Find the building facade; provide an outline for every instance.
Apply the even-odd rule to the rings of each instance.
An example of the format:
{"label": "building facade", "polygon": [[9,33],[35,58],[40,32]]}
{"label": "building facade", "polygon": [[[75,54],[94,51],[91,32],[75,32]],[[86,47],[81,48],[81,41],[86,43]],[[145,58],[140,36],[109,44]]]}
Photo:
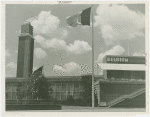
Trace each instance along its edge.
{"label": "building facade", "polygon": [[[48,79],[49,85],[49,89],[52,89],[50,90],[49,91],[49,98],[54,100],[61,101],[67,100],[68,97],[71,96],[74,98],[72,99],[77,99],[81,97],[83,90],[82,84],[81,81],[81,77],[79,76],[56,76],[58,77],[54,76],[56,77],[46,77],[47,81]],[[30,79],[28,78],[19,78],[7,77],[6,80],[6,100],[17,100],[17,87],[19,82],[24,83],[25,83]],[[25,97],[22,99],[27,100],[29,100]]]}
{"label": "building facade", "polygon": [[116,56],[108,55],[104,57],[103,62],[105,65],[106,66],[102,66],[103,71],[104,75],[104,78],[107,79],[113,78],[126,79],[145,79],[145,57],[139,56]]}

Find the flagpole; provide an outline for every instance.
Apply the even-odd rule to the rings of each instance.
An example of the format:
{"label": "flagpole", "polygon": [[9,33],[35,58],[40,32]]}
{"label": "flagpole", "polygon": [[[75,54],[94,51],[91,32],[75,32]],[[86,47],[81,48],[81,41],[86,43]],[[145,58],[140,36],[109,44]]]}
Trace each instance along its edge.
{"label": "flagpole", "polygon": [[130,48],[129,39],[128,42],[128,56],[130,56]]}
{"label": "flagpole", "polygon": [[42,74],[45,76],[44,71],[44,63],[43,66]]}
{"label": "flagpole", "polygon": [[[91,8],[92,23],[92,108],[94,108],[94,33],[93,20],[93,13]],[[92,6],[93,8],[93,5]]]}

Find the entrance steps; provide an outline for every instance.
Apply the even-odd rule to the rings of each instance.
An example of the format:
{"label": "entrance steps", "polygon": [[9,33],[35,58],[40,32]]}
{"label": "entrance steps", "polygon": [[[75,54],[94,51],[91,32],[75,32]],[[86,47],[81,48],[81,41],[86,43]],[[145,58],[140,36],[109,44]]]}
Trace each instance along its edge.
{"label": "entrance steps", "polygon": [[127,95],[122,95],[113,100],[111,100],[111,101],[106,103],[107,106],[110,107],[111,107],[125,100],[126,99],[132,99],[144,93],[145,93],[145,88],[140,88],[142,89],[139,89]]}

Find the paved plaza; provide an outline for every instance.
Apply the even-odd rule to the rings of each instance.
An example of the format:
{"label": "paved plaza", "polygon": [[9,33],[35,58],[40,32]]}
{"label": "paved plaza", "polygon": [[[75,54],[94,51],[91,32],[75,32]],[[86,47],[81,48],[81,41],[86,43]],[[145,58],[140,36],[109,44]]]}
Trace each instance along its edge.
{"label": "paved plaza", "polygon": [[[89,107],[75,106],[62,106],[62,109],[60,110],[40,110],[42,111],[38,110],[26,110],[29,112],[38,112],[36,111],[41,112],[146,112],[146,109],[144,108],[115,108],[101,107],[93,107],[95,108]],[[23,111],[21,110],[15,110],[18,112],[19,111]],[[14,110],[13,111],[14,113]]]}
{"label": "paved plaza", "polygon": [[89,107],[74,106],[62,106],[62,110],[59,111],[67,111],[65,112],[70,111],[75,112],[73,111],[80,112],[85,112],[83,111],[88,112],[144,112],[147,110],[144,108],[115,108],[101,107],[97,107],[93,108]]}

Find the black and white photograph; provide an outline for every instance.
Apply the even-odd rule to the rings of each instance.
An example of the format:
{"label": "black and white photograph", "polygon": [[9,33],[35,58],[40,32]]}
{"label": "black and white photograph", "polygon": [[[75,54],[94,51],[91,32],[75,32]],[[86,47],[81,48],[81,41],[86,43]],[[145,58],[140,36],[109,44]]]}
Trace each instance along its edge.
{"label": "black and white photograph", "polygon": [[2,2],[2,13],[2,45],[1,47],[3,58],[1,62],[3,66],[1,74],[3,74],[1,79],[2,89],[1,94],[3,105],[3,112],[6,113],[19,112],[17,113],[40,112],[106,112],[124,112],[128,113],[133,112],[147,112],[148,104],[148,86],[149,78],[148,74],[149,56],[148,50],[149,46],[148,31],[148,2],[106,2],[82,2],[60,1],[53,2]]}

